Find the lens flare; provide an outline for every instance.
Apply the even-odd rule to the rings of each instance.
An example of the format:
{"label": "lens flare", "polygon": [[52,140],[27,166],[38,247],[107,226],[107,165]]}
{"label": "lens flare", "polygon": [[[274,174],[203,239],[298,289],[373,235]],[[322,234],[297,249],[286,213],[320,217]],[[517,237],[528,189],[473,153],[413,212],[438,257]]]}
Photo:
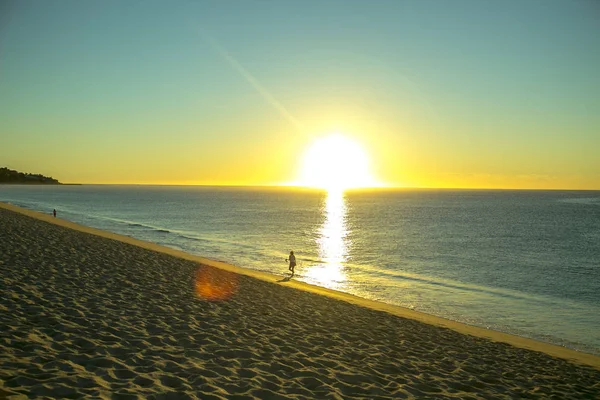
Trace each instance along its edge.
{"label": "lens flare", "polygon": [[211,301],[221,301],[229,299],[234,294],[237,292],[239,284],[239,278],[237,274],[227,271],[212,267],[203,266],[198,269],[196,274],[195,287],[195,292],[198,297]]}

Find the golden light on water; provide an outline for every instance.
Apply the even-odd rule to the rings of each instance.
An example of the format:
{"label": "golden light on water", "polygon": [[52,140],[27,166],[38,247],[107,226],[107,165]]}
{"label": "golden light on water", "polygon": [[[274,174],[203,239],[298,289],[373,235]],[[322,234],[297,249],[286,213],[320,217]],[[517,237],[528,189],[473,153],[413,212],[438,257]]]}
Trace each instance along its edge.
{"label": "golden light on water", "polygon": [[303,155],[298,185],[325,189],[331,192],[338,192],[345,189],[382,186],[374,178],[371,173],[369,157],[361,144],[343,135],[336,133],[314,141]]}
{"label": "golden light on water", "polygon": [[323,261],[319,264],[310,266],[306,273],[307,277],[315,283],[333,289],[340,289],[346,280],[346,276],[343,263],[348,260],[348,230],[346,222],[347,210],[344,193],[341,191],[329,191],[323,209],[324,217],[324,221],[319,231],[319,235],[317,240],[319,255]]}

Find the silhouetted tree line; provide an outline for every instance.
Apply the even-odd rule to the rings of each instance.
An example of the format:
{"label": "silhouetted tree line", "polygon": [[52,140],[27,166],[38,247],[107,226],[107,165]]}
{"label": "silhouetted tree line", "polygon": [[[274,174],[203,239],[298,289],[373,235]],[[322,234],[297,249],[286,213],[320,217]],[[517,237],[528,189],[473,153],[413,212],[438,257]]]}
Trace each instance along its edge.
{"label": "silhouetted tree line", "polygon": [[47,177],[40,174],[36,174],[24,173],[13,170],[4,167],[0,169],[0,183],[12,183],[35,184],[60,184],[60,182],[52,177]]}

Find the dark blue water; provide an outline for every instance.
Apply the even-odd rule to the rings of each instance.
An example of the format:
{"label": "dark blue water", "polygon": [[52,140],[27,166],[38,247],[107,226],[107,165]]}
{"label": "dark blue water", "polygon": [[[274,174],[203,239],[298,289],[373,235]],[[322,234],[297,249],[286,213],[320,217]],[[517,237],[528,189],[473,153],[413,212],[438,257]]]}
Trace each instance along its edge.
{"label": "dark blue water", "polygon": [[61,218],[172,247],[239,266],[282,275],[288,270],[284,261],[290,250],[295,250],[299,260],[297,279],[364,297],[406,307],[463,322],[559,344],[600,355],[600,191],[452,191],[416,190],[334,193],[291,189],[85,185],[81,186],[0,186],[0,200],[44,212],[56,208]]}

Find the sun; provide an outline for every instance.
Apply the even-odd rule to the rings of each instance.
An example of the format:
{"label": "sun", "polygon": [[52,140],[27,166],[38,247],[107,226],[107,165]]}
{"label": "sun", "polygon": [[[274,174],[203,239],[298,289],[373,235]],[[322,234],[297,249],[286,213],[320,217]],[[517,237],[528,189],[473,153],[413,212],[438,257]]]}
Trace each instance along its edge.
{"label": "sun", "polygon": [[325,189],[329,191],[340,191],[348,189],[380,186],[373,177],[369,168],[369,160],[367,154],[359,143],[341,134],[331,134],[331,135],[315,140],[305,152],[302,161],[299,179],[300,185]]}

